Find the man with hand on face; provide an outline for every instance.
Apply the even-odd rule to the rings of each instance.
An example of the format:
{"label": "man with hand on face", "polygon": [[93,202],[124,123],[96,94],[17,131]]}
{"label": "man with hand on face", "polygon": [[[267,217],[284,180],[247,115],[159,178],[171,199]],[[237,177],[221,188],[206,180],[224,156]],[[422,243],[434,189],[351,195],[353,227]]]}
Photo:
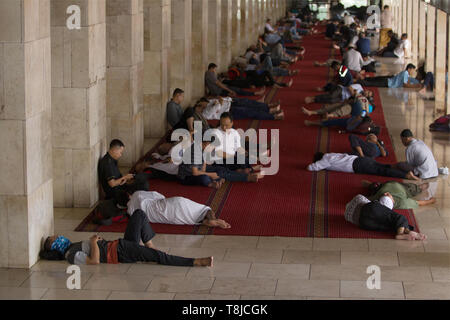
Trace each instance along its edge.
{"label": "man with hand on face", "polygon": [[118,200],[117,197],[119,191],[122,190],[126,191],[131,194],[138,190],[143,190],[147,191],[149,188],[147,177],[144,173],[135,175],[129,174],[123,177],[118,167],[118,160],[122,157],[125,146],[122,141],[115,139],[111,141],[109,150],[103,158],[99,161],[98,168],[99,179],[105,194],[105,200],[112,199]]}

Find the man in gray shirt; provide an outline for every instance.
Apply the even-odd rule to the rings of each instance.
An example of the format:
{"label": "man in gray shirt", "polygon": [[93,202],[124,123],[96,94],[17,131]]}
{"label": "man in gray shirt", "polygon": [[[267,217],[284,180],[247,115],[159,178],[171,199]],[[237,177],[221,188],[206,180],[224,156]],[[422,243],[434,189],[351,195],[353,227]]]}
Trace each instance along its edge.
{"label": "man in gray shirt", "polygon": [[171,127],[173,128],[181,119],[184,111],[183,110],[181,106],[182,101],[183,103],[184,97],[184,91],[178,88],[174,90],[174,91],[172,99],[167,103],[167,120]]}
{"label": "man in gray shirt", "polygon": [[406,162],[400,163],[396,166],[400,169],[404,171],[412,171],[417,176],[423,179],[433,178],[438,176],[439,174],[436,161],[430,149],[423,141],[415,139],[410,129],[404,129],[401,134],[401,139],[403,144],[406,148]]}

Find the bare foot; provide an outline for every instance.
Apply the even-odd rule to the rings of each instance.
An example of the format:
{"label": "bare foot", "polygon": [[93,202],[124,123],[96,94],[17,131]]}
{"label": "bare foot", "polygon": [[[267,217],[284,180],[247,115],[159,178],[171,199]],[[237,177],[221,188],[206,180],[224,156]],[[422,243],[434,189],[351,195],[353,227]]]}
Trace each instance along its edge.
{"label": "bare foot", "polygon": [[422,180],[418,177],[414,175],[412,171],[411,171],[407,173],[405,177],[406,179],[411,180],[421,181]]}
{"label": "bare foot", "polygon": [[271,114],[275,114],[279,113],[280,109],[281,110],[280,106],[276,106],[278,107],[270,108],[270,112]]}
{"label": "bare foot", "polygon": [[274,102],[270,104],[269,105],[270,108],[273,108],[281,105],[281,101],[276,101],[278,102]]}
{"label": "bare foot", "polygon": [[213,257],[211,256],[212,257],[202,258],[198,258],[194,259],[194,266],[200,266],[213,267]]}
{"label": "bare foot", "polygon": [[304,107],[302,107],[302,112],[307,115],[310,116],[314,115],[313,114],[312,111],[309,110]]}
{"label": "bare foot", "polygon": [[419,92],[419,94],[425,95],[427,91],[426,92],[426,87],[422,88]]}
{"label": "bare foot", "polygon": [[252,167],[253,171],[259,171],[264,167],[261,165],[256,165]]}
{"label": "bare foot", "polygon": [[306,97],[305,99],[305,103],[308,104],[315,102],[314,101],[314,97]]}
{"label": "bare foot", "polygon": [[209,227],[218,227],[222,229],[228,229],[232,226],[225,221],[220,219],[214,219],[210,220],[205,220],[203,224]]}
{"label": "bare foot", "polygon": [[265,101],[266,96],[264,95],[259,99],[256,101],[259,102],[264,103]]}
{"label": "bare foot", "polygon": [[312,126],[313,124],[313,122],[308,120],[305,120],[304,122],[305,126]]}
{"label": "bare foot", "polygon": [[279,113],[274,116],[275,120],[283,120],[285,119],[285,115],[283,111]]}
{"label": "bare foot", "polygon": [[292,70],[290,73],[290,75],[297,75],[299,72],[299,70]]}
{"label": "bare foot", "polygon": [[287,83],[287,87],[291,87],[293,83],[293,79],[291,78],[289,82]]}
{"label": "bare foot", "polygon": [[317,86],[316,91],[321,92],[325,91],[324,90],[322,87],[318,87]]}

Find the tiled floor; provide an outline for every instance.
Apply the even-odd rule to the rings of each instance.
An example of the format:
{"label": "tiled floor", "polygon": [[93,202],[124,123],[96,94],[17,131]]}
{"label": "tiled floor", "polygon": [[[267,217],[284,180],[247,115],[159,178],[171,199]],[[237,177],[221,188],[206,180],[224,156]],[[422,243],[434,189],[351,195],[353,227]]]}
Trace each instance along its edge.
{"label": "tiled floor", "polygon": [[[285,238],[271,237],[157,235],[154,241],[158,247],[173,254],[196,257],[215,255],[215,268],[170,267],[148,264],[82,266],[82,290],[66,290],[66,284],[68,263],[41,261],[29,270],[16,270],[0,269],[0,299],[208,299],[298,299],[450,299],[450,185],[448,179],[439,178],[436,194],[437,204],[415,211],[422,231],[430,237],[424,243],[389,240]],[[404,147],[400,144],[399,134],[402,129],[409,127],[432,148],[440,165],[449,165],[450,153],[449,141],[432,135],[426,128],[433,119],[433,102],[421,100],[413,91],[399,89],[393,90],[381,89],[381,93],[388,126],[391,132],[398,158],[404,158]],[[91,234],[74,232],[74,228],[88,213],[89,209],[55,209],[55,233],[64,234],[74,241],[88,239]],[[366,284],[368,266],[374,264],[381,267],[381,290],[368,290]],[[402,68],[387,61],[380,70],[381,74],[393,67]],[[119,235],[104,233],[100,235],[107,239],[115,239]]]}

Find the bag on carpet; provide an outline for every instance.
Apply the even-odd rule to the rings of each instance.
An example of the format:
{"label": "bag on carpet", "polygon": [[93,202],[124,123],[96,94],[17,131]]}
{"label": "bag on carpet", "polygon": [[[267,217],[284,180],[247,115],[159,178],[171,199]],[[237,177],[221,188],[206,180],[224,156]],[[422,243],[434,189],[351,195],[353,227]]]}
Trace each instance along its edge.
{"label": "bag on carpet", "polygon": [[443,116],[439,118],[433,123],[429,126],[430,131],[439,132],[450,132],[450,113],[449,115]]}
{"label": "bag on carpet", "polygon": [[362,120],[357,127],[351,130],[346,130],[350,133],[352,133],[362,135],[367,135],[372,133],[377,135],[381,132],[381,128],[374,123],[370,116],[366,116],[362,118]]}
{"label": "bag on carpet", "polygon": [[105,200],[101,201],[97,206],[94,211],[94,217],[92,221],[96,224],[109,226],[114,222],[119,222],[126,218],[126,210],[117,208],[114,198],[113,199]]}

